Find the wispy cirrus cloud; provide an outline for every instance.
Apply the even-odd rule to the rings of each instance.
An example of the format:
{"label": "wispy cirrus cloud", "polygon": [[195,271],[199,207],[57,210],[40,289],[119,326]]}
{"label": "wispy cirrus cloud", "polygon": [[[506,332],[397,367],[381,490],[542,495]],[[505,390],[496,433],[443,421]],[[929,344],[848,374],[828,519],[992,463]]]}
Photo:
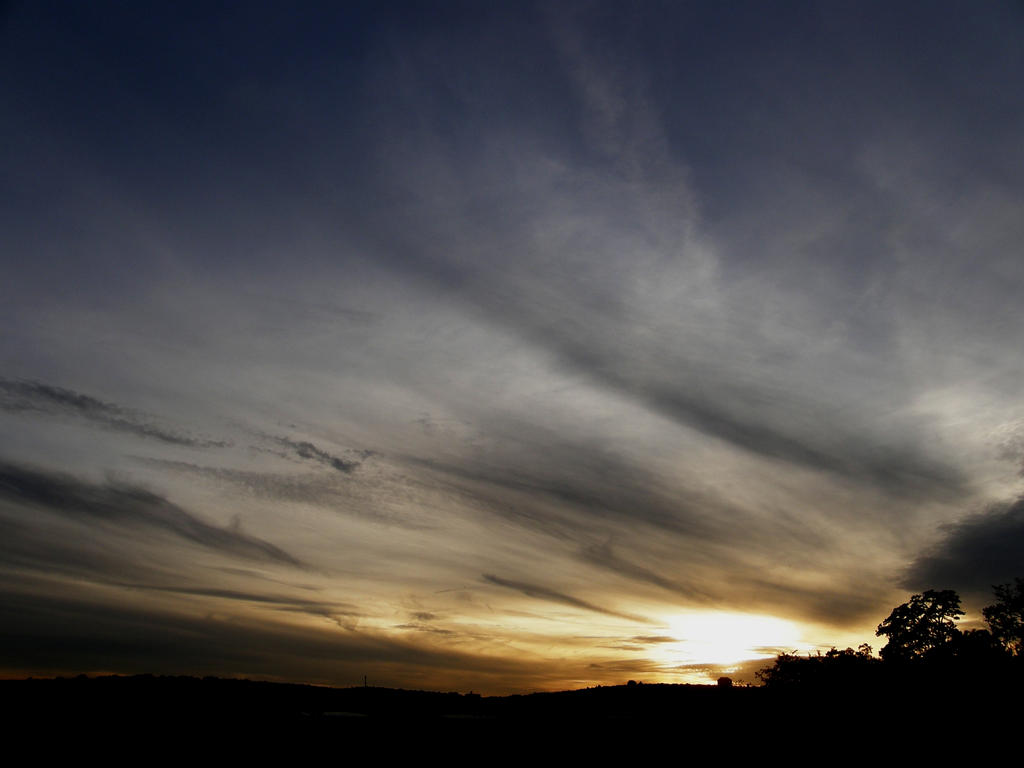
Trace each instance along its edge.
{"label": "wispy cirrus cloud", "polygon": [[696,602],[709,600],[710,595],[701,588],[685,584],[667,577],[637,563],[633,562],[614,553],[610,544],[605,543],[601,545],[593,545],[585,548],[581,553],[581,558],[588,563],[613,571],[629,578],[652,584]]}
{"label": "wispy cirrus cloud", "polygon": [[544,586],[521,581],[504,579],[492,574],[482,574],[483,581],[505,588],[515,590],[529,597],[553,602],[581,609],[641,623],[650,623],[649,619],[634,614],[630,614],[609,609]]}
{"label": "wispy cirrus cloud", "polygon": [[300,458],[314,461],[346,474],[350,474],[356,470],[367,457],[372,456],[373,452],[367,450],[349,451],[351,458],[345,458],[332,454],[308,441],[298,441],[285,437],[278,437],[274,440],[279,444],[287,448]]}
{"label": "wispy cirrus cloud", "polygon": [[275,501],[299,502],[319,505],[339,500],[342,496],[333,476],[318,472],[293,473],[264,471],[207,465],[190,462],[149,457],[136,457],[137,462],[166,471],[196,476],[231,486],[260,498]]}
{"label": "wispy cirrus cloud", "polygon": [[357,482],[346,471],[340,478],[337,474],[318,471],[295,472],[243,469],[148,457],[135,457],[135,461],[161,471],[201,478],[219,485],[222,491],[232,496],[240,492],[262,501],[306,504],[332,513],[354,517],[387,525],[411,529],[423,529],[426,524],[407,510],[396,510],[381,501],[383,495],[408,492],[392,485],[362,478]]}
{"label": "wispy cirrus cloud", "polygon": [[227,441],[208,439],[184,432],[157,425],[152,418],[138,411],[99,399],[76,391],[31,380],[18,380],[0,379],[0,409],[14,413],[36,414],[79,418],[102,428],[122,432],[172,445],[205,448],[215,447],[220,448],[230,445]]}

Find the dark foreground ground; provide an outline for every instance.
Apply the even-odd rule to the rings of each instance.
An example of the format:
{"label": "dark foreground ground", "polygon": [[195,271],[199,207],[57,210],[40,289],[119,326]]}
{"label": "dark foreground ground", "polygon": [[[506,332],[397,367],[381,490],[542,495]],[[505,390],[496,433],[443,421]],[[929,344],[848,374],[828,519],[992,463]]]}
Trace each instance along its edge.
{"label": "dark foreground ground", "polygon": [[379,754],[430,756],[460,762],[488,762],[497,756],[599,756],[647,754],[654,744],[679,756],[801,755],[812,759],[920,757],[924,755],[983,755],[998,744],[1020,744],[1022,708],[1015,693],[994,683],[953,689],[940,683],[921,689],[780,692],[757,688],[651,684],[601,687],[572,691],[499,697],[367,687],[345,689],[215,678],[115,676],[0,681],[0,715],[3,731],[16,739],[20,735],[45,750],[74,753],[102,748],[115,762],[136,761],[161,753],[213,751],[234,756],[277,753],[345,756]]}

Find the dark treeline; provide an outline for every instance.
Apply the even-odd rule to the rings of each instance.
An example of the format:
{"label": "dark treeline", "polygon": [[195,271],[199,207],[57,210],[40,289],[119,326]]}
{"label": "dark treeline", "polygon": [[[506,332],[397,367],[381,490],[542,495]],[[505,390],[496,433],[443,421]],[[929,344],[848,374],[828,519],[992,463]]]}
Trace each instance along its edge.
{"label": "dark treeline", "polygon": [[772,691],[834,693],[847,696],[899,691],[906,695],[930,695],[939,690],[957,690],[966,694],[1018,687],[1024,676],[1024,579],[1016,578],[1015,583],[994,586],[996,601],[982,610],[989,629],[961,630],[956,623],[964,614],[957,592],[950,590],[929,590],[912,596],[909,601],[898,606],[878,626],[876,635],[887,639],[877,658],[869,645],[806,656],[783,653],[778,656],[773,666],[757,673],[765,688]]}

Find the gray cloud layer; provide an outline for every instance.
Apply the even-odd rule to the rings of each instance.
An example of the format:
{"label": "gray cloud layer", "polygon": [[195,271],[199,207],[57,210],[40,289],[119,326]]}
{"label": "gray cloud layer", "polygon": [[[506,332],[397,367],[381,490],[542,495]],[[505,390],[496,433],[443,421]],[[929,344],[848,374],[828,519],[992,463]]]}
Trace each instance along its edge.
{"label": "gray cloud layer", "polygon": [[985,511],[943,528],[944,538],[931,550],[921,555],[911,566],[903,580],[905,587],[915,590],[952,588],[968,594],[976,600],[991,600],[993,585],[1009,583],[1024,571],[1024,498],[1011,502],[994,505]]}
{"label": "gray cloud layer", "polygon": [[240,557],[295,566],[303,565],[301,561],[275,545],[234,528],[220,528],[209,524],[164,498],[144,489],[127,485],[89,483],[64,474],[35,470],[8,463],[0,463],[0,499],[10,503],[45,509],[51,513],[87,523],[106,524],[166,533],[183,540]]}

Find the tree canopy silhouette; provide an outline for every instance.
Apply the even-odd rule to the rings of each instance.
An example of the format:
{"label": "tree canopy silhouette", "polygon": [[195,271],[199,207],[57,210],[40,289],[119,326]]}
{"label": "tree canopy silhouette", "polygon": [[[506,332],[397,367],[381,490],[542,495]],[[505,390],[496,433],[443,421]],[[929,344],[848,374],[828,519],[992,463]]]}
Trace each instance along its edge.
{"label": "tree canopy silhouette", "polygon": [[920,594],[914,594],[908,602],[896,607],[877,628],[876,636],[887,636],[888,642],[879,652],[884,661],[908,661],[929,658],[952,650],[961,636],[955,622],[965,613],[961,608],[959,595],[953,590],[928,590]]}
{"label": "tree canopy silhouette", "polygon": [[991,689],[997,684],[1024,684],[1024,587],[1024,578],[1017,577],[1014,583],[994,586],[996,602],[981,610],[990,628],[961,630],[956,623],[964,614],[958,594],[952,590],[931,590],[912,595],[909,601],[898,606],[878,625],[876,634],[888,638],[877,659],[869,645],[863,645],[856,651],[849,648],[804,656],[780,652],[773,666],[755,673],[766,688],[787,691],[840,691],[853,695],[860,695],[881,685],[936,692],[944,686],[957,686],[973,695]]}
{"label": "tree canopy silhouette", "polygon": [[1017,577],[1014,584],[997,585],[993,587],[997,598],[997,603],[982,609],[983,615],[989,625],[992,636],[1008,652],[1019,657],[1024,655],[1024,578]]}

